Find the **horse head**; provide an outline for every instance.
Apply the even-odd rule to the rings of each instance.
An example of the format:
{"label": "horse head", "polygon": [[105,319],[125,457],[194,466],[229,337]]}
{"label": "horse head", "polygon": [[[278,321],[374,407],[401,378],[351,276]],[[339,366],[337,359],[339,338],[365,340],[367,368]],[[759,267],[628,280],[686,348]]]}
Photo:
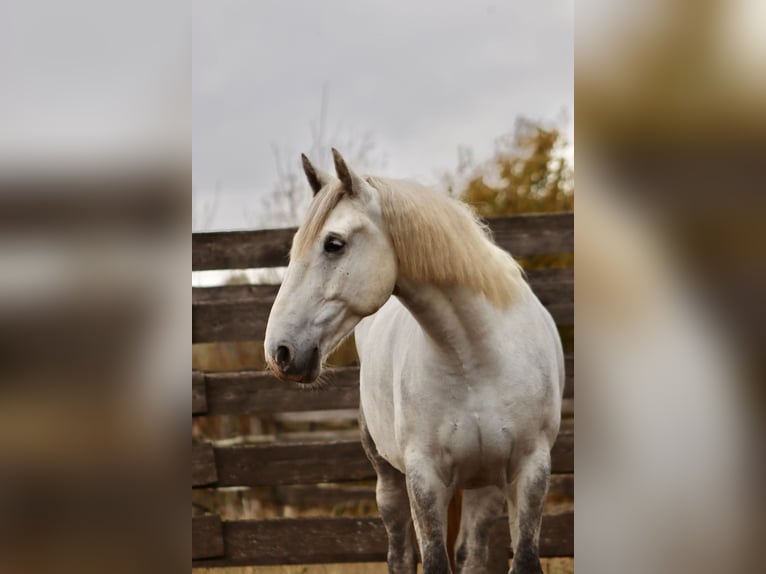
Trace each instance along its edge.
{"label": "horse head", "polygon": [[308,214],[294,237],[288,269],[269,316],[264,344],[266,361],[279,378],[307,384],[315,382],[320,374],[322,360],[348,336],[361,319],[376,312],[393,293],[397,274],[397,263],[390,237],[383,221],[379,195],[370,184],[348,167],[342,156],[333,148],[336,177],[315,168],[306,156],[302,156],[304,171],[314,195]]}

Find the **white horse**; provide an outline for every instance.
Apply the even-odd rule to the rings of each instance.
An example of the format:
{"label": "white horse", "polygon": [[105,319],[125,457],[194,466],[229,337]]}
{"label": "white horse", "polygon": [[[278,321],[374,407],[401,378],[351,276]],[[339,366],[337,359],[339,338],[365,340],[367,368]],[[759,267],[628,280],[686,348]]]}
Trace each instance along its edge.
{"label": "white horse", "polygon": [[360,421],[365,449],[378,474],[377,503],[388,534],[388,562],[390,573],[416,573],[417,556],[412,533],[414,527],[425,574],[451,572],[447,538],[447,506],[457,490],[465,490],[457,560],[459,572],[485,572],[490,527],[502,511],[502,497],[508,501],[514,574],[541,573],[538,548],[539,532],[550,472],[550,451],[558,433],[564,381],[563,353],[554,321],[528,286],[517,263],[492,241],[466,205],[412,182],[360,176],[349,169],[340,154],[333,150],[337,179],[317,169],[303,156],[304,170],[315,195],[306,218],[293,240],[289,267],[269,317],[265,340],[266,360],[279,378],[312,385],[318,379],[323,359],[354,329],[360,361]]}

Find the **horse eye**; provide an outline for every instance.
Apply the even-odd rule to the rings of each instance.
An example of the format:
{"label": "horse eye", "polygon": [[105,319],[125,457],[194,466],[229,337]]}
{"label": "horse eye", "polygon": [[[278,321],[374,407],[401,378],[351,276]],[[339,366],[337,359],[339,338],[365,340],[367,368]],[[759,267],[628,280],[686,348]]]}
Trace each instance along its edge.
{"label": "horse eye", "polygon": [[325,240],[324,245],[324,251],[328,253],[334,253],[338,252],[343,249],[345,245],[344,241],[336,237],[332,236],[328,236]]}

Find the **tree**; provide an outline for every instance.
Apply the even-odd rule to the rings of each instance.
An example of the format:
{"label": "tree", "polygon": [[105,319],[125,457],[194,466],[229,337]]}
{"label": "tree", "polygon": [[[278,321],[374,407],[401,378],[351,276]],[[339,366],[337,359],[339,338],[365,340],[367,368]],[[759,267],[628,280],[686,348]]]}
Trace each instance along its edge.
{"label": "tree", "polygon": [[573,168],[564,156],[568,144],[556,126],[546,126],[521,117],[516,123],[514,131],[497,140],[495,154],[489,160],[479,164],[474,163],[470,150],[462,149],[456,176],[447,176],[447,182],[450,192],[473,206],[480,215],[485,217],[526,213],[572,211],[574,206],[574,179]]}
{"label": "tree", "polygon": [[[556,125],[547,125],[524,118],[519,118],[513,131],[497,140],[494,154],[488,161],[475,164],[470,149],[460,149],[458,167],[455,175],[449,175],[445,177],[450,193],[473,206],[480,216],[485,217],[531,213],[545,213],[569,211],[574,210],[574,171],[566,157],[568,144]],[[573,253],[536,255],[518,259],[525,269],[573,267]]]}

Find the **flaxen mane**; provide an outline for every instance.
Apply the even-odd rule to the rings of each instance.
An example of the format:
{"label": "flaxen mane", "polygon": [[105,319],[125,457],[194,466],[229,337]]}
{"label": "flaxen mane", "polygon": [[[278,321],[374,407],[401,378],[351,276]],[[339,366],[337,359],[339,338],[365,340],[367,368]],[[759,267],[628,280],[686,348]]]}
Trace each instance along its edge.
{"label": "flaxen mane", "polygon": [[[469,206],[415,182],[367,176],[363,178],[379,192],[383,217],[390,234],[399,266],[399,273],[410,280],[443,285],[463,286],[482,293],[494,304],[500,307],[508,307],[524,283],[521,267],[509,254],[494,244],[486,227],[480,223]],[[334,182],[317,194],[301,227],[295,237],[291,253],[292,258],[304,252],[314,241],[321,231],[330,213],[346,195],[340,182]]]}

